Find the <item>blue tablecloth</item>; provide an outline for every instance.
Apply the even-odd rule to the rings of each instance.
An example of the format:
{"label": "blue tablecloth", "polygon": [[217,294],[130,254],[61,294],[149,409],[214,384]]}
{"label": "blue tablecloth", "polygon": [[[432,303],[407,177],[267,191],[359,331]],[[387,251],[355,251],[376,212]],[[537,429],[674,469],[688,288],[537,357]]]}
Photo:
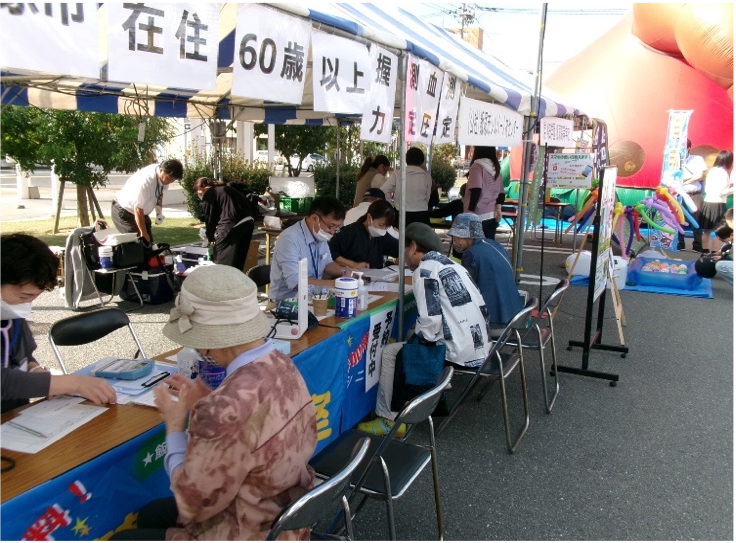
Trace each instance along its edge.
{"label": "blue tablecloth", "polygon": [[[140,508],[151,500],[171,495],[168,477],[163,468],[166,445],[164,428],[162,424],[92,460],[6,502],[0,507],[2,540],[31,539],[80,540],[107,539],[113,532],[132,525]],[[304,377],[315,404],[318,435],[317,452],[346,429],[352,427],[375,408],[377,386],[366,387],[366,377],[376,378],[378,369],[365,362],[381,343],[397,338],[396,302],[391,302],[347,322],[338,333],[294,357],[294,361]],[[413,296],[408,295],[405,310],[405,330],[410,328],[417,318]],[[372,332],[379,320],[391,332],[379,335]],[[385,320],[390,313],[391,323]]]}

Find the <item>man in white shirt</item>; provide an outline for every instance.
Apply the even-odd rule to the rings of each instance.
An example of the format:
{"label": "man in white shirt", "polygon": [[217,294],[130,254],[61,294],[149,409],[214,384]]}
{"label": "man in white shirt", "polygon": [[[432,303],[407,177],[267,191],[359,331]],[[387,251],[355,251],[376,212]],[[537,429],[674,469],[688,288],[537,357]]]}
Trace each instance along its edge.
{"label": "man in white shirt", "polygon": [[368,207],[375,201],[379,199],[385,200],[385,194],[380,189],[372,188],[365,192],[361,203],[347,211],[343,225],[346,226],[353,223],[366,214]]}
{"label": "man in white shirt", "polygon": [[[423,151],[416,147],[411,147],[406,154],[406,203],[404,207],[407,225],[413,222],[420,222],[429,225],[429,202],[432,186],[432,178],[424,166],[425,158]],[[399,173],[395,172],[381,188],[385,195],[393,194],[394,207],[401,209],[401,204],[396,184]]]}
{"label": "man in white shirt", "polygon": [[139,170],[130,177],[112,202],[111,214],[113,222],[117,230],[122,233],[136,233],[150,243],[153,239],[151,226],[150,213],[157,207],[159,221],[163,220],[161,213],[164,192],[169,184],[181,179],[183,175],[183,166],[177,159],[170,159],[158,164],[152,164]]}

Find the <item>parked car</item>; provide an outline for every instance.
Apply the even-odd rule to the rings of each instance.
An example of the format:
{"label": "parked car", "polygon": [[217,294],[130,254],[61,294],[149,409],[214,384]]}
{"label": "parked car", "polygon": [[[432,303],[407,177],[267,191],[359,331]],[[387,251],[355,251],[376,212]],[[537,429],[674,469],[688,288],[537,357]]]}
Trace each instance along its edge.
{"label": "parked car", "polygon": [[[268,150],[259,150],[255,152],[254,160],[255,162],[268,163]],[[283,165],[286,161],[282,155],[274,155],[272,163],[278,166],[279,165]]]}
{"label": "parked car", "polygon": [[[326,164],[326,160],[324,156],[320,154],[316,153],[309,153],[302,161],[302,171],[314,171],[315,166],[322,166]],[[292,168],[296,168],[299,163],[299,156],[295,154],[291,156],[290,161]]]}

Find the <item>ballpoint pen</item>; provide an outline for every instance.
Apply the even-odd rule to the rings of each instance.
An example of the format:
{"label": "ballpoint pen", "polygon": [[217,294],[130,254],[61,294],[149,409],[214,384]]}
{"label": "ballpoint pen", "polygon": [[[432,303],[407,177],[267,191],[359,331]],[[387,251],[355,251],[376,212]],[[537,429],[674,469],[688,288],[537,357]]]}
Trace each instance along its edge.
{"label": "ballpoint pen", "polygon": [[141,385],[143,387],[150,387],[168,377],[171,374],[168,372],[163,372],[153,377]]}
{"label": "ballpoint pen", "polygon": [[15,428],[26,432],[38,437],[43,438],[48,438],[48,436],[42,433],[30,428],[18,423],[14,421],[8,421],[8,425]]}

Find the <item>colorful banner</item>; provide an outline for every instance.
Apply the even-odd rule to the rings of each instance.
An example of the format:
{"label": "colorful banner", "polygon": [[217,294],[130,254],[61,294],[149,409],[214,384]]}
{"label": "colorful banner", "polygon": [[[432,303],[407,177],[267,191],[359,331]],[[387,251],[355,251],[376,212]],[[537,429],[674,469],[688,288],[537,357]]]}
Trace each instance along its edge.
{"label": "colorful banner", "polygon": [[348,342],[344,333],[339,333],[320,342],[316,345],[300,353],[294,357],[295,364],[302,375],[312,396],[317,418],[318,443],[315,453],[318,452],[339,435],[341,426],[342,408],[346,392],[347,368],[345,364],[338,362],[346,360],[348,353]]}
{"label": "colorful banner", "polygon": [[439,109],[435,139],[436,144],[453,143],[456,141],[456,132],[459,101],[461,93],[462,81],[456,76],[446,73],[445,74]]}
{"label": "colorful banner", "polygon": [[370,90],[367,94],[364,105],[361,126],[361,140],[378,142],[387,144],[391,143],[391,136],[395,103],[396,85],[399,64],[398,57],[392,53],[374,44],[371,48],[370,55],[370,70],[369,75],[372,79]]}
{"label": "colorful banner", "polygon": [[443,84],[443,72],[427,61],[409,54],[407,60],[405,85],[406,99],[405,137],[407,144],[419,142],[426,145],[430,145],[434,132],[438,106]]}
{"label": "colorful banner", "polygon": [[163,467],[166,445],[163,424],[80,466],[18,496],[1,505],[2,540],[81,540],[108,539],[115,530],[133,527],[139,509],[150,501],[171,495],[168,476]]}
{"label": "colorful banner", "polygon": [[463,145],[498,146],[516,147],[522,144],[523,119],[522,115],[503,106],[483,102],[463,97],[460,103],[458,119],[458,144]]}
{"label": "colorful banner", "polygon": [[694,110],[668,110],[669,116],[666,143],[665,142],[664,157],[661,178],[661,183],[667,185],[673,185],[681,189],[682,177],[682,170],[681,165],[685,160],[687,152],[687,137],[689,120]]}
{"label": "colorful banner", "polygon": [[235,55],[233,65],[232,95],[240,97],[252,98],[292,104],[301,104],[303,96],[311,32],[311,25],[309,21],[289,15],[261,4],[239,4],[235,34]]}
{"label": "colorful banner", "polygon": [[372,78],[370,54],[367,48],[364,44],[349,39],[313,31],[312,36],[313,79],[314,111],[321,111],[339,113],[363,113],[367,94],[370,91]]}
{"label": "colorful banner", "polygon": [[10,3],[1,5],[0,14],[0,25],[3,31],[3,42],[0,48],[0,65],[4,69],[14,69],[99,79],[101,58],[98,33],[97,5],[93,3]]}
{"label": "colorful banner", "polygon": [[109,81],[132,82],[174,88],[205,90],[214,90],[216,85],[219,44],[219,5],[215,3],[178,4],[108,3],[108,42],[109,56],[107,77]]}

